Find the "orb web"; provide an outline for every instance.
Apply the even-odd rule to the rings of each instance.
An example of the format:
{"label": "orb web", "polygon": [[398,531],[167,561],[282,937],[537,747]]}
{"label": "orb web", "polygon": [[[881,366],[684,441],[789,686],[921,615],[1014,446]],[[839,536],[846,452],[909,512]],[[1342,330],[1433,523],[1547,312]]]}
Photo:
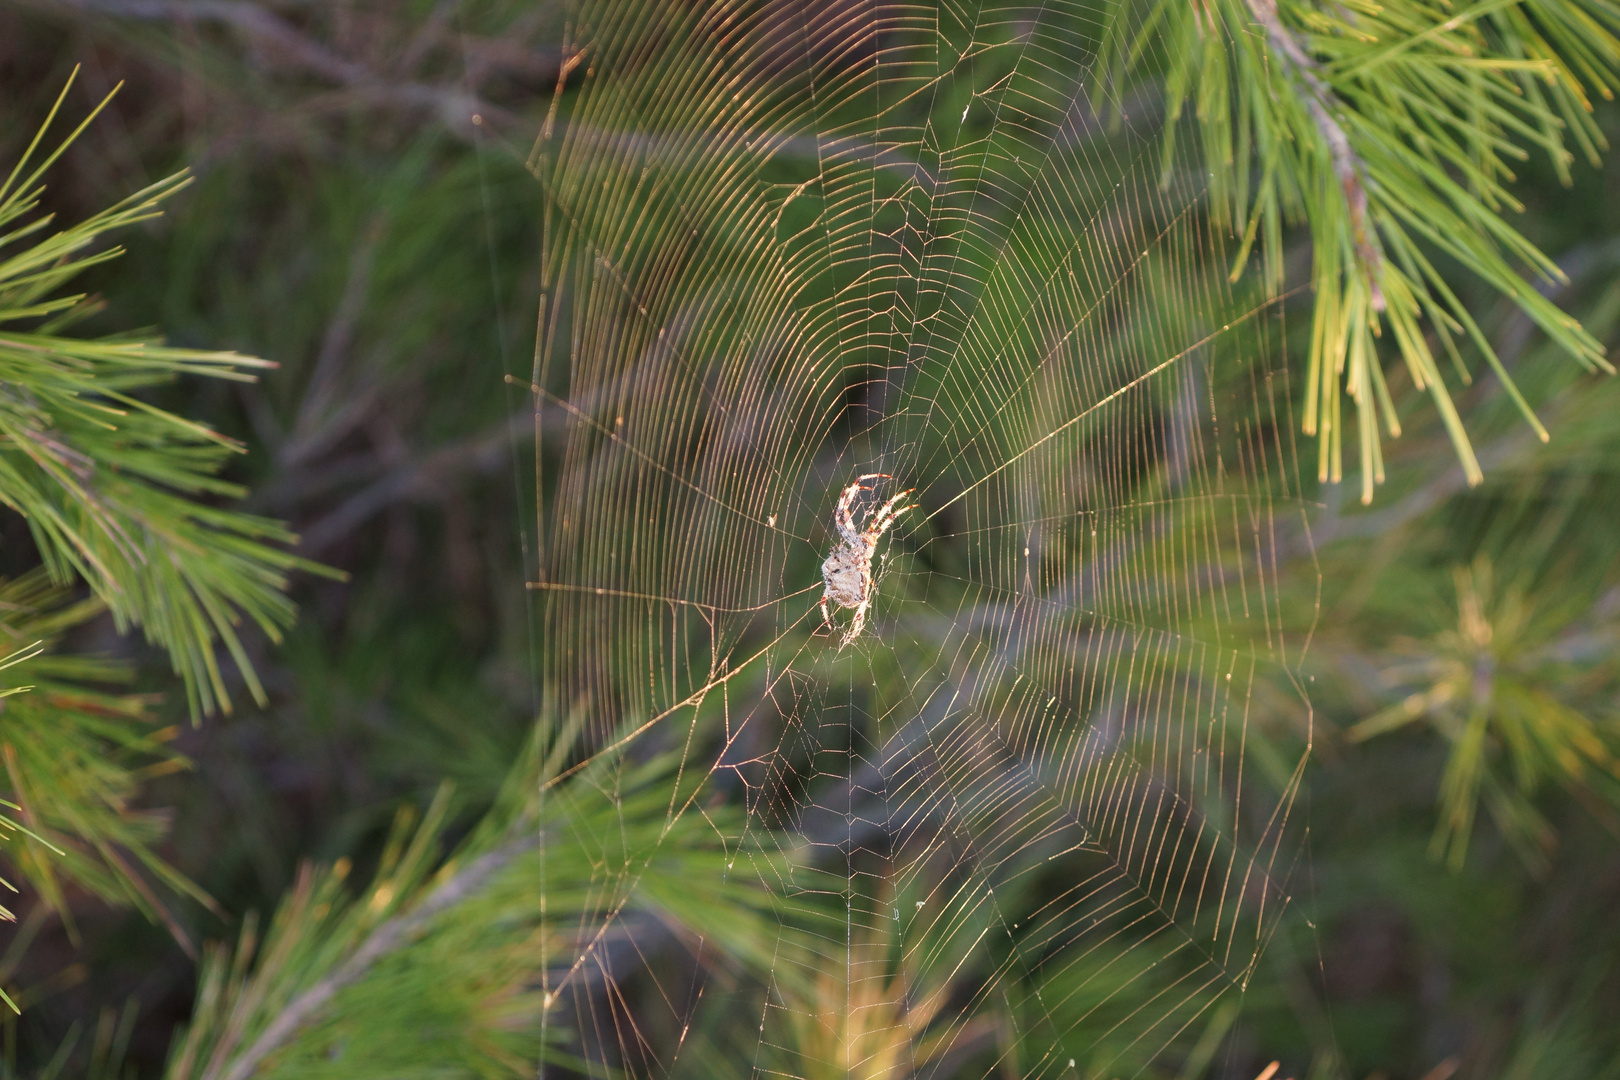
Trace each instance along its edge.
{"label": "orb web", "polygon": [[[1303,537],[1278,298],[1228,275],[1238,240],[1212,225],[1191,117],[1165,117],[1151,56],[1126,73],[1098,58],[1152,9],[1100,3],[683,3],[624,0],[581,5],[571,20],[564,85],[529,164],[544,189],[545,244],[535,370],[540,687],[550,709],[577,722],[576,770],[607,759],[677,761],[664,821],[711,820],[737,883],[770,898],[770,947],[728,957],[727,946],[622,917],[646,859],[603,859],[601,895],[547,974],[558,1069],[634,1075],[858,1076],[1124,1076],[1182,1061],[1237,1008],[1286,907],[1297,849],[1288,822],[1303,760],[1262,785],[1251,760],[1256,693],[1309,729],[1297,669],[1308,626],[1284,609],[1275,578],[1278,546]],[[877,547],[870,623],[846,649],[822,622],[820,564],[837,541],[832,515],[843,488],[867,473],[888,474],[861,504],[868,510],[907,487],[918,504]]]}

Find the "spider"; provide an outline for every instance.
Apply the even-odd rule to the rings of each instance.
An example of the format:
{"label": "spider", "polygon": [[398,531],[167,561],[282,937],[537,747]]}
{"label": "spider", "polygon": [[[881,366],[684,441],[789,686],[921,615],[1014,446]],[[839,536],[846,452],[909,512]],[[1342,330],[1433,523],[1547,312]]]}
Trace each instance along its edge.
{"label": "spider", "polygon": [[862,631],[873,594],[871,563],[877,543],[892,526],[896,518],[917,504],[895,508],[913,489],[895,495],[868,517],[864,517],[865,528],[858,531],[852,513],[852,507],[859,493],[872,487],[868,482],[890,478],[888,474],[866,474],[856,478],[842,493],[835,510],[835,523],[840,539],[823,563],[822,570],[825,588],[819,606],[828,629],[834,629],[827,603],[828,599],[855,612],[852,622],[844,633],[840,647],[853,641]]}

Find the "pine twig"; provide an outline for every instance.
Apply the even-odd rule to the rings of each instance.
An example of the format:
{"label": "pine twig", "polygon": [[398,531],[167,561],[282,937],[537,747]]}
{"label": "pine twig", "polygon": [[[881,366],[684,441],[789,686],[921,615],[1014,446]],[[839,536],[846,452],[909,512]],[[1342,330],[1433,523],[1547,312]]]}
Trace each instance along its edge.
{"label": "pine twig", "polygon": [[1380,254],[1369,232],[1366,219],[1367,201],[1361,160],[1351,146],[1348,136],[1333,114],[1333,107],[1341,103],[1333,91],[1316,73],[1316,64],[1300,43],[1280,20],[1276,0],[1245,0],[1256,21],[1265,29],[1272,46],[1271,52],[1305,91],[1304,102],[1315,126],[1328,146],[1335,172],[1347,201],[1356,251],[1366,270],[1373,307],[1379,312],[1386,308],[1379,281]]}
{"label": "pine twig", "polygon": [[478,892],[496,875],[536,842],[532,835],[519,835],[477,858],[440,885],[414,909],[390,919],[378,926],[346,962],[293,1000],[271,1022],[248,1049],[222,1073],[213,1069],[204,1074],[203,1080],[248,1080],[269,1055],[295,1036],[339,991],[363,977],[377,961],[409,943],[432,919]]}

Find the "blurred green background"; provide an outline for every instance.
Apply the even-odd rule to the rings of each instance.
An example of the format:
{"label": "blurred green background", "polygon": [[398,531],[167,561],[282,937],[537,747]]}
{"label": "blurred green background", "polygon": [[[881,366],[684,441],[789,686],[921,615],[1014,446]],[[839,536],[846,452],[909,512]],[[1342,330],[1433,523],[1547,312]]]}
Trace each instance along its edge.
{"label": "blurred green background", "polygon": [[[164,855],[217,901],[221,914],[174,902],[190,941],[232,938],[244,912],[273,910],[305,860],[349,858],[366,878],[401,806],[423,807],[446,778],[456,783],[449,834],[466,831],[493,802],[540,706],[526,568],[533,563],[532,422],[527,384],[539,291],[542,197],[523,160],[559,84],[566,7],[541,3],[218,3],[187,17],[182,4],[0,3],[0,161],[17,155],[76,64],[83,68],[69,103],[80,114],[120,82],[123,88],[50,179],[48,208],[74,221],[183,166],[198,176],[158,220],[124,237],[128,255],[93,272],[87,284],[107,300],[96,330],[159,327],[173,344],[238,350],[279,364],[256,385],[176,383],[161,402],[246,442],[230,475],[252,489],[247,508],[288,522],[304,539],[299,553],[348,572],[347,582],[298,577],[299,624],[282,647],[249,641],[272,702],[192,726],[163,658],[98,621],[76,630],[71,647],[133,657],[195,767],[148,780],[139,801],[169,815]],[[1307,667],[1316,722],[1312,764],[1298,805],[1309,891],[1226,1030],[1207,1076],[1251,1076],[1275,1057],[1301,1076],[1333,1046],[1349,1076],[1620,1077],[1620,523],[1620,384],[1581,372],[1499,299],[1464,294],[1554,438],[1540,445],[1490,376],[1454,388],[1487,477],[1468,489],[1444,433],[1409,385],[1394,380],[1406,434],[1385,444],[1390,478],[1366,510],[1338,488],[1322,488],[1313,546],[1279,571],[1293,604],[1321,603]],[[138,1002],[127,1067],[156,1076],[196,997],[197,963],[163,924],[70,892],[71,922],[20,897],[20,924],[0,932],[0,979],[25,1008],[5,1021],[6,1068],[35,1076],[73,1031]],[[1519,171],[1517,224],[1571,279],[1553,297],[1612,349],[1620,339],[1620,215],[1615,169],[1575,165],[1572,187],[1534,157]],[[1292,762],[1302,733],[1261,711],[1260,761]],[[13,576],[37,563],[25,532],[6,522],[0,567]],[[70,1075],[93,1067],[88,1035],[62,1060]],[[1600,103],[1602,129],[1620,136],[1620,111]],[[1308,326],[1308,296],[1297,300],[1296,336]]]}

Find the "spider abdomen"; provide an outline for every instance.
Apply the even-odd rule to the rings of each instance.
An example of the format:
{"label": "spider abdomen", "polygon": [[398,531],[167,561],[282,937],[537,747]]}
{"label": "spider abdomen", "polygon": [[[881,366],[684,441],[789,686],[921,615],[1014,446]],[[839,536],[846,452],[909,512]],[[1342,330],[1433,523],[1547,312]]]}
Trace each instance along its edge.
{"label": "spider abdomen", "polygon": [[844,608],[857,608],[865,598],[864,572],[866,564],[862,553],[847,545],[840,545],[824,561],[822,568],[826,596]]}

